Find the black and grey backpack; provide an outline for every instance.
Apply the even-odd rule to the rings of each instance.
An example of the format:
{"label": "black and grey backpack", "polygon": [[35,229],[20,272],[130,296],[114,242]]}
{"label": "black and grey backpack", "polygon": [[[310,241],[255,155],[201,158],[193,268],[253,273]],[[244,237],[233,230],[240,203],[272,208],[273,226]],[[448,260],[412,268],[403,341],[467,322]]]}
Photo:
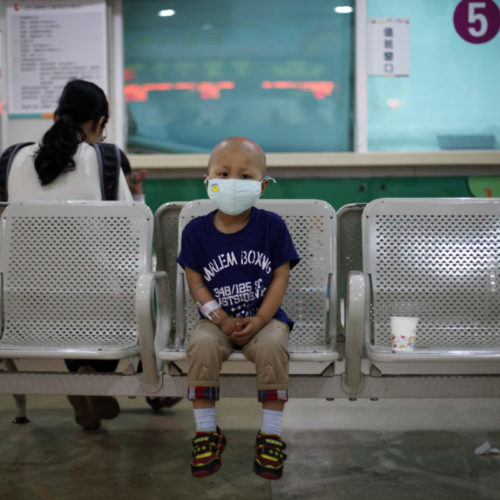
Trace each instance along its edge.
{"label": "black and grey backpack", "polygon": [[[108,143],[91,143],[95,150],[97,155],[100,173],[102,200],[109,201],[113,201],[117,199],[119,176],[120,169],[124,161],[129,163],[123,152],[116,145]],[[7,189],[9,172],[15,155],[22,148],[34,144],[34,142],[25,142],[12,145],[4,150],[0,157],[0,201],[4,202],[8,201],[8,193]]]}

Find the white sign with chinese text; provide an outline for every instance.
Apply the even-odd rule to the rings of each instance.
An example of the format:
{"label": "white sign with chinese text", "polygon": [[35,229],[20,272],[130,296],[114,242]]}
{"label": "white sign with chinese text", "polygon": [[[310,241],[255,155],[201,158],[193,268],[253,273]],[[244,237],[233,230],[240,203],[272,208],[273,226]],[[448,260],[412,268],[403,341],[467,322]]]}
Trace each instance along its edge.
{"label": "white sign with chinese text", "polygon": [[409,18],[369,18],[367,28],[367,72],[369,76],[409,76]]}
{"label": "white sign with chinese text", "polygon": [[43,2],[26,0],[15,2],[9,1],[6,8],[7,17],[8,77],[8,115],[27,115],[50,114],[55,110],[58,98],[64,85],[71,79],[77,78],[94,82],[107,92],[107,46],[106,23],[106,0],[77,0],[71,1],[51,0]]}

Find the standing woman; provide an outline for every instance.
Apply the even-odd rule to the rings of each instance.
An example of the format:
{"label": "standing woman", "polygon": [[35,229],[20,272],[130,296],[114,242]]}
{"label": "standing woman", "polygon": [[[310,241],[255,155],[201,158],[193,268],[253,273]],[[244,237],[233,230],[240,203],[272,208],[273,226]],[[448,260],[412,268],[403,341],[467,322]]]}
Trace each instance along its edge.
{"label": "standing woman", "polygon": [[[89,143],[98,142],[104,139],[104,129],[109,117],[109,110],[107,98],[101,88],[91,82],[80,80],[71,80],[64,88],[54,115],[54,124],[44,135],[40,143],[21,148],[13,158],[8,176],[7,189],[8,201],[49,200],[102,200],[100,169],[96,151]],[[79,396],[67,396],[74,409],[76,422],[87,429],[99,429],[102,419],[113,419],[121,412],[118,402],[114,397]],[[102,371],[111,372],[117,368],[118,360],[72,360],[64,360],[69,371],[88,372]],[[116,200],[133,200],[125,177],[120,168]]]}

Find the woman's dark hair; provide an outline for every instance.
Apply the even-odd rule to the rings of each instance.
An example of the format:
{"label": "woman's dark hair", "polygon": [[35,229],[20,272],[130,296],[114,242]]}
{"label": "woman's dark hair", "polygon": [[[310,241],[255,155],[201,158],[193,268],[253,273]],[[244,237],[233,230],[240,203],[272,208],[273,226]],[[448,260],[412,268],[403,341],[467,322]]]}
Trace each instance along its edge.
{"label": "woman's dark hair", "polygon": [[58,106],[55,112],[57,119],[50,129],[45,133],[41,141],[39,149],[35,157],[35,168],[42,185],[50,184],[59,174],[76,169],[73,157],[77,150],[79,143],[85,140],[86,136],[81,126],[92,120],[96,126],[99,119],[104,116],[104,125],[109,117],[108,101],[102,89],[93,83],[82,80],[72,80],[66,84],[60,97]]}

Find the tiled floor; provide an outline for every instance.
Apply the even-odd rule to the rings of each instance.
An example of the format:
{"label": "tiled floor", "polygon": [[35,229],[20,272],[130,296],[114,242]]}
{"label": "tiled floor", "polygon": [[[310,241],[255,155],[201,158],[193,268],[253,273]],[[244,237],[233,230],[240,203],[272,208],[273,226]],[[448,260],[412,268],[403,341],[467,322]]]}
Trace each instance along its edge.
{"label": "tiled floor", "polygon": [[270,482],[257,477],[252,471],[254,435],[260,423],[260,411],[255,399],[222,399],[217,410],[218,422],[229,440],[221,470],[208,478],[192,479],[189,468],[193,420],[190,404],[185,400],[173,408],[154,415],[142,398],[132,399],[120,398],[122,412],[117,419],[107,422],[102,430],[94,433],[82,431],[73,421],[71,408],[64,397],[28,397],[28,412],[31,423],[24,425],[10,424],[14,406],[11,397],[0,395],[0,498],[21,500],[52,499],[90,500],[99,499],[319,499],[500,499],[500,455],[474,455],[474,449],[486,440],[500,449],[500,400],[413,401],[409,400],[364,401],[296,399],[289,402],[284,423],[284,437],[288,444],[288,457],[284,476],[280,481]]}

